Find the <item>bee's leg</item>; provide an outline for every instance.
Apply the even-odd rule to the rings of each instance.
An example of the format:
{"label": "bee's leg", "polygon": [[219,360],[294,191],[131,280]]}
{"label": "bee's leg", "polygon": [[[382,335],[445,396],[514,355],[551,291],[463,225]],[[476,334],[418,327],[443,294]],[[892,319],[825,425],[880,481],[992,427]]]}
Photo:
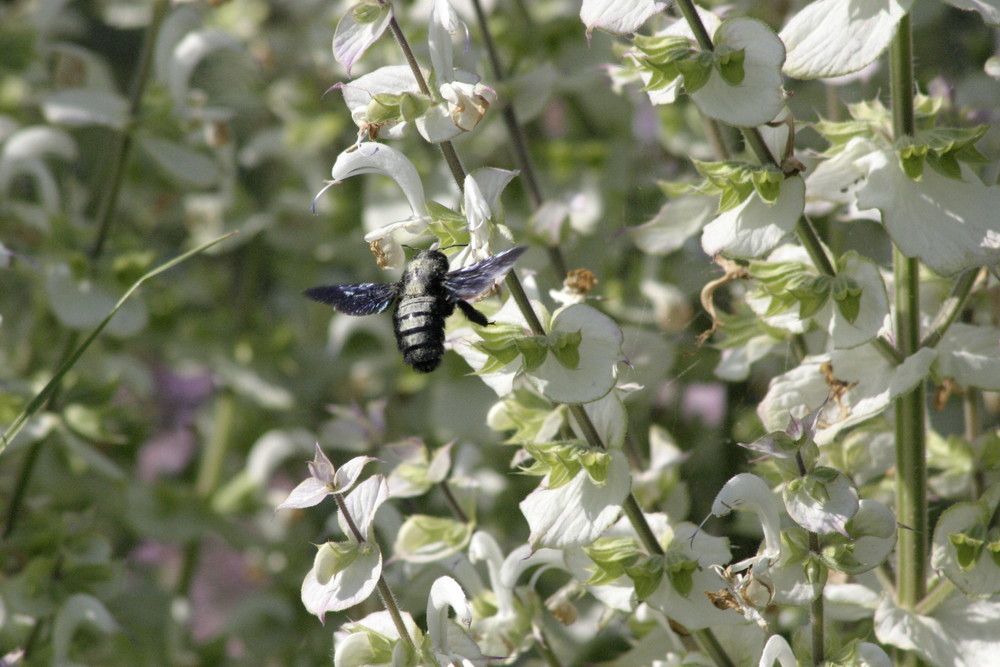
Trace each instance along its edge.
{"label": "bee's leg", "polygon": [[479,311],[466,301],[459,299],[455,303],[465,316],[471,321],[481,326],[486,326],[492,323]]}

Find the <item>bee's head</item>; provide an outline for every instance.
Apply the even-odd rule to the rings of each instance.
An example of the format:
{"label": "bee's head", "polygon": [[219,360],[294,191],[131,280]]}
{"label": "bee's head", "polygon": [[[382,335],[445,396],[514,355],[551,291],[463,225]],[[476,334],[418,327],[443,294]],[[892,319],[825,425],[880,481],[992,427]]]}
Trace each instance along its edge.
{"label": "bee's head", "polygon": [[412,258],[411,262],[418,262],[428,268],[445,273],[448,271],[450,264],[448,258],[444,253],[437,249],[423,250],[412,248],[408,246],[403,246],[416,251]]}

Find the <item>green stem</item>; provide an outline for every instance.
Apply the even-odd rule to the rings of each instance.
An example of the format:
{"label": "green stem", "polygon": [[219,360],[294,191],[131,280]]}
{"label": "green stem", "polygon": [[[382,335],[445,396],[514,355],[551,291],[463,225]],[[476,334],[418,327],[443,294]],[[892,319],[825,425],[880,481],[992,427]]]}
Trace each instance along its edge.
{"label": "green stem", "polygon": [[[509,134],[521,177],[529,197],[531,210],[539,210],[544,200],[527,144],[525,134],[511,103],[507,100],[504,104],[501,114]],[[506,77],[480,0],[473,0],[472,2],[482,35],[484,44],[495,80],[499,83],[504,81]],[[566,262],[558,246],[547,246],[550,260],[557,274],[561,278],[567,274]]]}
{"label": "green stem", "polygon": [[[815,597],[810,606],[811,636],[812,659],[814,665],[821,665],[825,660],[825,608],[823,595],[819,594]],[[809,548],[812,553],[819,555],[820,551],[819,539],[817,533],[809,532]]]}
{"label": "green stem", "polygon": [[[920,382],[913,390],[897,398],[895,402],[896,483],[896,503],[897,519],[904,526],[899,532],[897,547],[897,603],[904,609],[913,611],[926,594],[929,522],[928,518],[924,382]],[[912,50],[912,30],[910,16],[906,15],[900,21],[890,49],[890,75],[894,137],[896,141],[914,134]],[[919,265],[917,260],[904,256],[899,249],[894,248],[895,301],[895,330],[897,347],[904,358],[913,354],[919,349]],[[907,664],[915,665],[918,659],[910,652],[904,659]]]}
{"label": "green stem", "polygon": [[446,501],[453,514],[457,520],[463,523],[469,523],[468,517],[453,494],[447,481],[448,480],[442,480],[439,484]]}
{"label": "green stem", "polygon": [[942,304],[932,323],[928,332],[920,341],[920,347],[934,348],[939,342],[950,326],[961,313],[970,294],[979,276],[985,274],[986,269],[969,269],[960,275],[953,285],[949,295]]}
{"label": "green stem", "polygon": [[113,137],[111,149],[107,152],[109,164],[108,173],[102,181],[104,187],[100,196],[95,218],[98,226],[97,234],[89,252],[92,272],[96,270],[97,261],[102,253],[115,217],[115,212],[140,113],[142,101],[149,78],[159,30],[171,4],[166,0],[160,0],[154,5],[150,23],[146,29],[142,48],[129,95],[126,126]]}
{"label": "green stem", "polygon": [[[406,645],[414,657],[418,655],[415,643],[409,633],[403,619],[397,602],[390,588],[380,574],[376,587],[386,610],[389,614],[400,638]],[[352,536],[359,544],[367,541],[355,523],[342,494],[336,492],[333,497],[339,509],[340,513]]]}
{"label": "green stem", "polygon": [[232,390],[222,390],[215,403],[211,434],[201,456],[195,488],[198,498],[207,499],[217,488],[222,475],[223,466],[231,439],[231,434],[236,412],[236,401]]}
{"label": "green stem", "polygon": [[735,663],[731,659],[726,652],[724,648],[710,629],[700,629],[691,633],[701,650],[712,659],[714,663],[720,667],[735,667]]}

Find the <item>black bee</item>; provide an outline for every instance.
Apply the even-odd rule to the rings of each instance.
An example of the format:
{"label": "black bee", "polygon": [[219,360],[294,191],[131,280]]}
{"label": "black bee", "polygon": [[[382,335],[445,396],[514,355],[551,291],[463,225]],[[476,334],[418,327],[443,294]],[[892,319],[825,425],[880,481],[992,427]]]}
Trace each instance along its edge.
{"label": "black bee", "polygon": [[349,315],[360,316],[381,313],[399,299],[393,317],[396,342],[405,362],[418,371],[427,373],[437,368],[444,354],[444,336],[445,319],[453,313],[456,306],[474,323],[484,326],[490,323],[486,317],[465,300],[478,297],[506,275],[526,248],[515,247],[469,266],[450,272],[448,257],[438,250],[419,251],[406,266],[400,281],[391,283],[370,283],[320,286],[305,290],[304,295],[316,301],[330,305],[338,312]]}

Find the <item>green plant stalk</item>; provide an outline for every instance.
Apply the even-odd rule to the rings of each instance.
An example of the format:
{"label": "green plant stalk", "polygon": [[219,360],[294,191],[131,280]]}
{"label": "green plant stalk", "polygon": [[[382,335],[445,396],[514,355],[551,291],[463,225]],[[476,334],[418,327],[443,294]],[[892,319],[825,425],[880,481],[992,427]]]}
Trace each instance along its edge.
{"label": "green plant stalk", "polygon": [[[897,603],[904,609],[913,611],[926,594],[929,525],[928,516],[924,382],[920,382],[914,389],[895,400],[896,484],[896,504],[897,520],[902,524],[897,543]],[[910,16],[906,15],[900,21],[890,49],[890,84],[892,103],[894,140],[898,141],[904,136],[912,136],[915,130],[913,105],[912,32]],[[919,349],[919,265],[916,259],[905,257],[897,247],[894,251],[895,299],[895,330],[897,349],[906,358]],[[908,654],[905,659],[910,664],[916,664],[916,655]]]}
{"label": "green plant stalk", "polygon": [[233,231],[197,247],[165,263],[146,273],[130,286],[110,312],[75,351],[61,364],[53,376],[41,391],[35,396],[10,425],[0,438],[0,453],[1,455],[30,419],[38,412],[58,386],[64,377],[101,333],[124,304],[142,284],[194,256],[203,252],[238,232]]}
{"label": "green plant stalk", "polygon": [[200,459],[195,486],[196,495],[202,499],[207,499],[217,490],[222,474],[223,466],[231,439],[230,437],[236,413],[236,400],[232,390],[224,389],[217,397],[211,422],[211,431],[206,445],[203,449]]}
{"label": "green plant stalk", "polygon": [[[535,170],[527,146],[525,134],[510,101],[505,101],[501,114],[509,134],[522,179],[529,197],[531,209],[538,210],[542,205],[544,200]],[[486,52],[497,84],[506,79],[501,63],[498,52],[489,27],[486,15],[480,0],[471,0],[479,24]],[[559,247],[546,245],[550,261],[560,279],[567,274],[567,265]]]}
{"label": "green plant stalk", "polygon": [[928,332],[920,341],[920,347],[926,347],[933,348],[938,344],[948,329],[960,314],[980,274],[987,269],[969,269],[961,274],[953,285],[948,296],[942,304],[931,325]]}
{"label": "green plant stalk", "polygon": [[[384,605],[401,639],[407,646],[413,656],[418,656],[416,645],[407,629],[396,600],[384,577],[380,574],[376,587]],[[351,515],[349,509],[344,501],[343,494],[335,493],[333,497],[348,528],[355,540],[359,543],[367,542],[366,536],[362,535]]]}
{"label": "green plant stalk", "polygon": [[89,252],[92,272],[96,270],[96,260],[101,256],[113,222],[126,167],[131,150],[135,128],[137,127],[141,104],[150,75],[157,38],[161,26],[171,4],[168,0],[160,0],[153,6],[151,20],[145,31],[144,40],[137,67],[129,95],[126,126],[113,137],[111,149],[107,153],[110,164],[107,174],[103,180],[104,187],[100,196],[95,219],[98,226],[97,234]]}

